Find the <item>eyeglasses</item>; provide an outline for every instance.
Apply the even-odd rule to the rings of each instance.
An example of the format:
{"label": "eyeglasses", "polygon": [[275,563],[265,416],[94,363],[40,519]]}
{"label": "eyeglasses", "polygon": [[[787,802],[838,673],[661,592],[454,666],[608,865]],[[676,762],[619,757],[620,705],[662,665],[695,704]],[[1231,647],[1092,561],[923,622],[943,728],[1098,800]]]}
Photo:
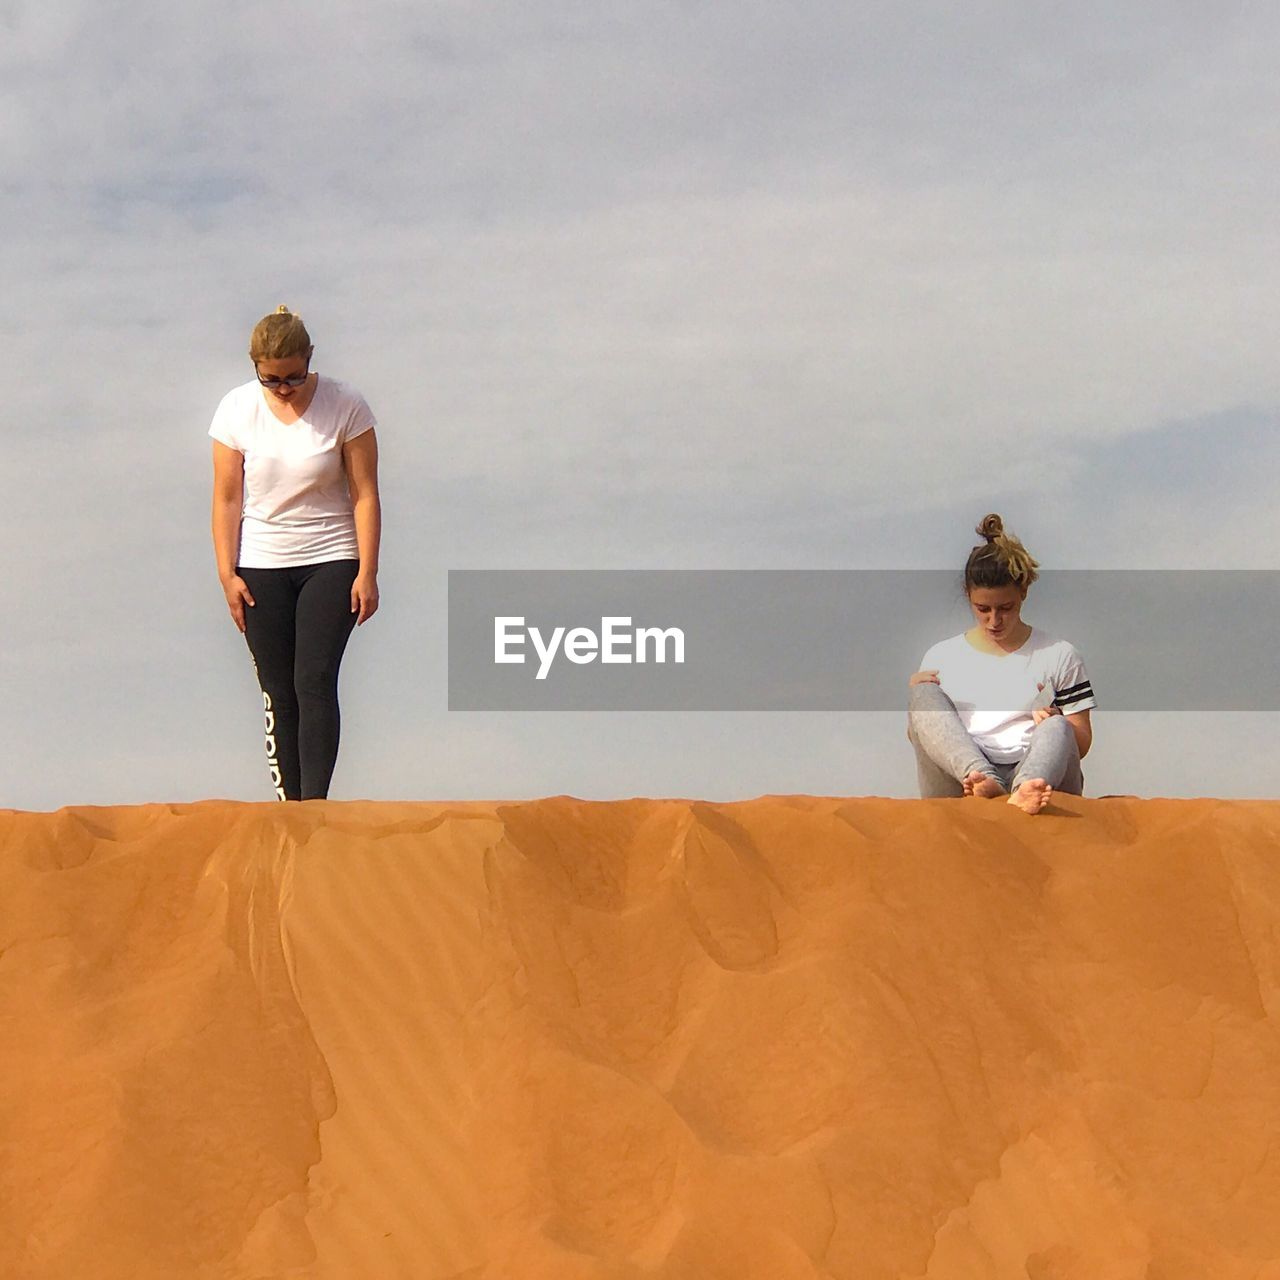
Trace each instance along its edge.
{"label": "eyeglasses", "polygon": [[287,377],[263,376],[258,370],[255,362],[255,373],[260,384],[269,388],[283,385],[296,388],[304,384],[309,376],[309,371],[305,370],[301,373]]}

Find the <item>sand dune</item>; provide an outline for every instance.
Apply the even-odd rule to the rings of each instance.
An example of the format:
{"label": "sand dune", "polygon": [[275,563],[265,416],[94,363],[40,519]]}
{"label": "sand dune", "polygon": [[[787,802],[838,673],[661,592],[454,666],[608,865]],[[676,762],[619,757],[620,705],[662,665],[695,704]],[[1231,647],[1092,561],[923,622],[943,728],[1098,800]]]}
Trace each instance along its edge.
{"label": "sand dune", "polygon": [[1065,798],[1034,819],[998,802],[774,797],[730,805],[687,801],[150,805],[0,813],[0,1272],[6,1280],[641,1280],[1280,1280],[1280,802]]}

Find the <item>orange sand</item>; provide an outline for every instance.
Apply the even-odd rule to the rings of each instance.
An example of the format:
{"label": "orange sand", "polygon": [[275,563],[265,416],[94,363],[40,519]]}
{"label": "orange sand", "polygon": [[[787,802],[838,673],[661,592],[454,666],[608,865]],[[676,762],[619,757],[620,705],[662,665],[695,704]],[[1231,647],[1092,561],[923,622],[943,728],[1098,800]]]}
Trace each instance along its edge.
{"label": "orange sand", "polygon": [[770,797],[746,803],[631,802],[202,804],[0,812],[0,1275],[6,1280],[641,1280],[1280,1280],[1280,802],[1066,798],[1033,819],[1000,802]]}

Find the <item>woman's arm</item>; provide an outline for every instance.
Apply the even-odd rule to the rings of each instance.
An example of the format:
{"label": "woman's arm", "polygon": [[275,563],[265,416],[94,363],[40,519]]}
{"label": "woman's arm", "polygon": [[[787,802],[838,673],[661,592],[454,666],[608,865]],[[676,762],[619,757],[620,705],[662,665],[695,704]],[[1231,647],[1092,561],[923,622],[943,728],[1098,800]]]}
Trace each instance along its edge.
{"label": "woman's arm", "polygon": [[215,439],[213,445],[214,479],[212,509],[212,534],[219,578],[224,586],[234,577],[238,556],[243,497],[243,454]]}
{"label": "woman's arm", "polygon": [[215,439],[213,446],[214,478],[212,513],[212,532],[219,577],[232,619],[241,633],[245,632],[245,607],[255,605],[249,587],[236,572],[238,558],[243,497],[243,454]]}
{"label": "woman's arm", "polygon": [[352,611],[358,613],[356,625],[360,625],[376,612],[379,602],[377,582],[381,528],[381,511],[377,477],[377,449],[375,429],[371,428],[343,445],[343,454],[353,506],[359,561],[357,576],[353,583],[351,597]]}
{"label": "woman's arm", "polygon": [[1065,717],[1075,733],[1079,751],[1079,757],[1083,759],[1091,746],[1092,734],[1090,715],[1091,708],[1083,711],[1066,715]]}

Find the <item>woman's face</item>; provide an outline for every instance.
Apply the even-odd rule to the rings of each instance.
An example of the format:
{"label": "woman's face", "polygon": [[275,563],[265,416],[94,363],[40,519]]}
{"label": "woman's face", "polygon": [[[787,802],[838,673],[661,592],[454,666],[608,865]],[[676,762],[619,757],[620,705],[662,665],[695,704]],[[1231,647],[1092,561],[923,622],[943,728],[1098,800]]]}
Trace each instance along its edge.
{"label": "woman's face", "polygon": [[[259,380],[268,392],[283,401],[287,401],[304,390],[309,367],[310,353],[304,355],[260,360],[255,363],[256,372]],[[296,387],[284,381],[270,381],[279,379],[302,379]]]}
{"label": "woman's face", "polygon": [[1025,597],[1015,585],[1009,585],[1001,588],[972,588],[969,593],[969,603],[978,627],[987,635],[994,638],[1004,637],[1016,632],[1020,624],[1020,607]]}

